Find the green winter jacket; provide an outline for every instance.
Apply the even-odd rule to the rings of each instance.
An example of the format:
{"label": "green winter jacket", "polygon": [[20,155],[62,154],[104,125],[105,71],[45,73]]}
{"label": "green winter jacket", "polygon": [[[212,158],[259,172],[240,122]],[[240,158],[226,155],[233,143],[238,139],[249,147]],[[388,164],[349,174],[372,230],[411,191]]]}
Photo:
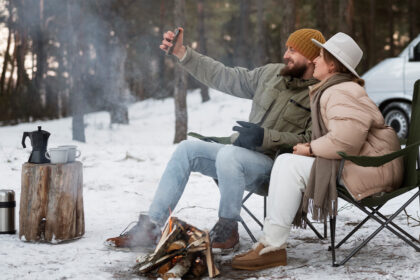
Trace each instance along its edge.
{"label": "green winter jacket", "polygon": [[[317,79],[305,80],[278,75],[285,64],[270,64],[251,70],[239,67],[231,68],[206,56],[202,55],[187,47],[187,54],[180,63],[184,69],[201,82],[210,87],[234,96],[253,100],[249,118],[249,122],[261,125],[264,129],[264,137],[263,144],[257,150],[273,158],[277,154],[290,151],[293,146],[298,143],[311,142],[311,118],[308,86],[317,83]],[[231,137],[231,144],[235,140],[238,134],[234,133]]]}

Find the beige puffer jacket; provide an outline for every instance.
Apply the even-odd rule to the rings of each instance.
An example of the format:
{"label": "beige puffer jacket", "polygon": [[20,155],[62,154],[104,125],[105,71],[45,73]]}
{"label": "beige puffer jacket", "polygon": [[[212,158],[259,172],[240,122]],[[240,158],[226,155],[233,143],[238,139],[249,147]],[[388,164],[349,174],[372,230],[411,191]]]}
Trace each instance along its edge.
{"label": "beige puffer jacket", "polygon": [[[391,127],[385,125],[383,116],[372,100],[368,97],[364,88],[354,82],[343,82],[325,90],[320,100],[320,107],[323,120],[329,132],[325,135],[311,142],[311,147],[314,155],[330,159],[341,159],[336,151],[343,151],[350,155],[379,156],[399,150],[400,144],[395,132]],[[342,178],[346,187],[355,200],[360,200],[375,193],[391,191],[401,185],[403,177],[403,159],[400,157],[380,167],[360,167],[349,161],[345,162]],[[313,91],[309,94],[312,98]]]}

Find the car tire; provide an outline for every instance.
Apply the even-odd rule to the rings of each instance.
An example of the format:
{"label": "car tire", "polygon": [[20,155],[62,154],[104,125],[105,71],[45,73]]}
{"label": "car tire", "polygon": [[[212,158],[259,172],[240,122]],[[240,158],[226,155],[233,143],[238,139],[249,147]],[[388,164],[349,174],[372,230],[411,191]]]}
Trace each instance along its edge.
{"label": "car tire", "polygon": [[411,117],[411,104],[403,102],[392,102],[386,105],[382,111],[386,124],[390,126],[396,131],[398,138],[402,139],[406,139],[408,134],[410,115]]}

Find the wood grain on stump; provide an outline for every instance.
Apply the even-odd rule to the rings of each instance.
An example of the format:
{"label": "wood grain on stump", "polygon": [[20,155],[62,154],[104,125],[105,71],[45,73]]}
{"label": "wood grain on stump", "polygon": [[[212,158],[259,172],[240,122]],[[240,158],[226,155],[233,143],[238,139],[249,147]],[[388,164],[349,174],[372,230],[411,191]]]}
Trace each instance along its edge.
{"label": "wood grain on stump", "polygon": [[28,241],[45,241],[53,243],[79,238],[84,234],[83,183],[82,162],[74,162],[63,164],[39,164],[25,163],[22,168],[22,180],[20,204],[19,219],[19,236],[21,240]]}

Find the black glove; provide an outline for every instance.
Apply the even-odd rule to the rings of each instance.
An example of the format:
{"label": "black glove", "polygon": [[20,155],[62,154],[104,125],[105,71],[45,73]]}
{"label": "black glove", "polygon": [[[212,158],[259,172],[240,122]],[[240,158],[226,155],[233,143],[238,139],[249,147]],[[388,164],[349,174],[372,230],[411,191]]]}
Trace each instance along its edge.
{"label": "black glove", "polygon": [[237,121],[237,123],[242,126],[234,126],[232,129],[239,132],[239,134],[238,138],[234,141],[233,145],[241,147],[252,150],[255,150],[257,146],[258,147],[262,145],[264,137],[264,129],[258,125],[249,122],[241,121]]}

